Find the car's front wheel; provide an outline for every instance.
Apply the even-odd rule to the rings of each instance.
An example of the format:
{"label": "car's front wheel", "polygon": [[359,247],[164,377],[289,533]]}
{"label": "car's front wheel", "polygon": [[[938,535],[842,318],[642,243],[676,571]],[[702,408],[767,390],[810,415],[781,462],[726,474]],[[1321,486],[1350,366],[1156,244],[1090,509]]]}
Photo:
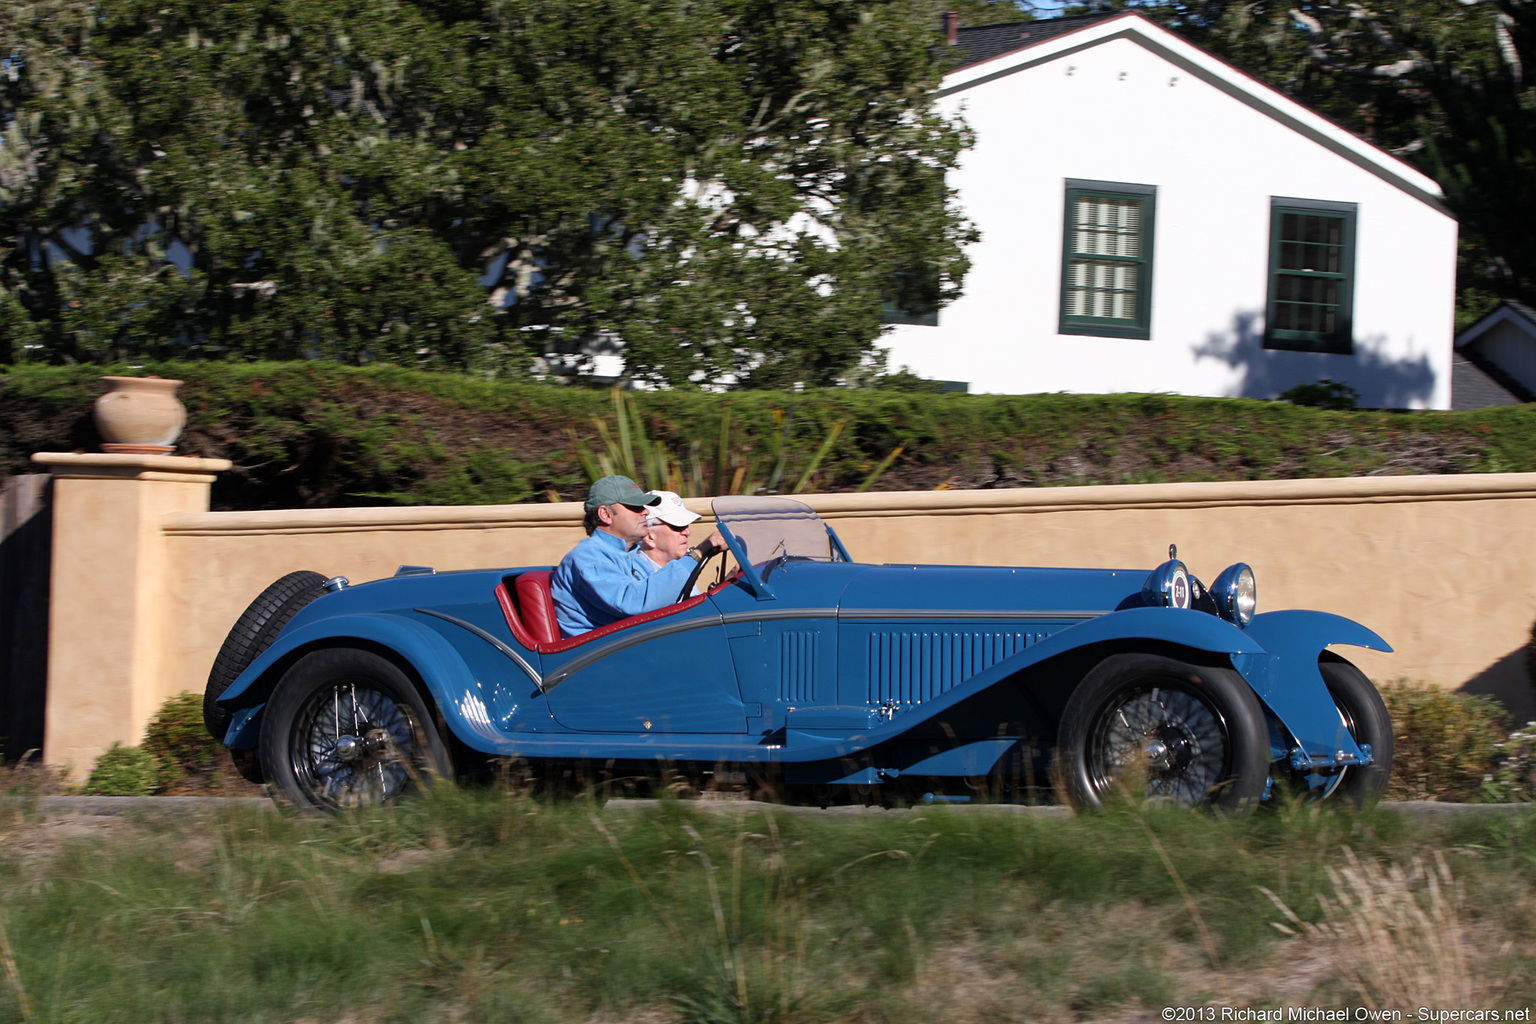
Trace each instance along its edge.
{"label": "car's front wheel", "polygon": [[1372,760],[1369,766],[1347,766],[1324,784],[1322,796],[1344,800],[1356,806],[1370,807],[1380,799],[1388,784],[1394,757],[1394,741],[1392,725],[1385,703],[1368,677],[1350,662],[1326,652],[1319,663],[1319,669],[1338,710],[1342,724],[1357,744],[1370,747]]}
{"label": "car's front wheel", "polygon": [[1238,673],[1229,668],[1194,664],[1159,655],[1127,652],[1104,659],[1081,681],[1067,702],[1058,734],[1055,779],[1058,795],[1077,806],[1094,807],[1121,796],[1187,806],[1210,806],[1235,811],[1248,811],[1263,796],[1269,759],[1268,734],[1260,702]]}
{"label": "car's front wheel", "polygon": [[436,776],[451,776],[450,757],[422,697],[404,671],[392,661],[369,650],[334,648],[311,652],[296,663],[281,679],[264,711],[260,749],[265,774],[283,798],[302,810],[330,811],[390,803]]}

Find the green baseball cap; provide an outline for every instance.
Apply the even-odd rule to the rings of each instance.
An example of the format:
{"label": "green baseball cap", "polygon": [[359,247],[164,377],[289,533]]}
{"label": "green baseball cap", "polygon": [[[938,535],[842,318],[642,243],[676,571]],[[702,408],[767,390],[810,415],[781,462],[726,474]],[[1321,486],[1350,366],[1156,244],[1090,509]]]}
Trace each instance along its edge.
{"label": "green baseball cap", "polygon": [[619,475],[612,475],[601,478],[592,484],[585,502],[585,509],[590,510],[613,504],[621,504],[638,507],[652,506],[660,502],[660,497],[643,491],[630,478]]}

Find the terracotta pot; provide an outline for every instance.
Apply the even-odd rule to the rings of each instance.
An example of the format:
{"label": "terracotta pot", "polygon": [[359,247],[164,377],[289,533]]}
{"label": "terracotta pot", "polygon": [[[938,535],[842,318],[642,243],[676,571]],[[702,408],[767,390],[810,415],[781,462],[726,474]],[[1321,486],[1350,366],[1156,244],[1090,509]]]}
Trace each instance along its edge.
{"label": "terracotta pot", "polygon": [[185,426],[186,410],[174,394],[183,381],[156,377],[132,377],[104,376],[108,390],[95,401],[94,418],[103,440],[102,450],[109,453],[132,454],[166,454],[174,449],[174,442]]}

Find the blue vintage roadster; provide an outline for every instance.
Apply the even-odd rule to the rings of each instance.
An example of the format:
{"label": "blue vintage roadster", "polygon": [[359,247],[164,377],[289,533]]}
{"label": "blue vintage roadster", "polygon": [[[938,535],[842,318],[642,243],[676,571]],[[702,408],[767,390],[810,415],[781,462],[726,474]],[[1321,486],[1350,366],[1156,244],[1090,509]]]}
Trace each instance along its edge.
{"label": "blue vintage roadster", "polygon": [[1336,614],[1294,610],[1257,614],[1254,573],[1234,564],[1205,587],[1176,556],[1150,571],[854,563],[832,529],[802,502],[776,497],[720,497],[712,508],[729,549],[700,594],[691,578],[675,604],[564,639],[553,616],[547,567],[444,572],[406,565],[393,577],[354,586],[313,572],[293,572],[268,587],[235,623],[211,673],[204,705],[206,722],[251,777],[265,776],[281,797],[302,808],[327,810],[393,800],[428,777],[500,756],[543,770],[656,773],[757,784],[827,800],[843,792],[864,799],[1055,799],[1090,807],[1119,796],[1241,811],[1282,793],[1373,802],[1386,785],[1393,754],[1392,729],[1382,699],[1364,674],[1327,648],[1341,644],[1391,650],[1374,632]]}

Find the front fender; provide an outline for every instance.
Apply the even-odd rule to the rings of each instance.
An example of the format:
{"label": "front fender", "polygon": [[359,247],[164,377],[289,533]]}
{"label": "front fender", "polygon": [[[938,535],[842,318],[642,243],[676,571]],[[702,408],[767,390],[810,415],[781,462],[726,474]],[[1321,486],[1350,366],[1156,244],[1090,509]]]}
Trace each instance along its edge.
{"label": "front fender", "polygon": [[447,714],[460,706],[466,696],[479,690],[477,681],[459,653],[442,635],[420,620],[390,612],[327,617],[297,629],[286,630],[230,686],[217,702],[232,711],[234,717],[224,743],[233,747],[251,747],[257,745],[259,709],[267,701],[281,674],[273,670],[297,653],[313,646],[343,646],[349,641],[362,641],[391,650],[412,666],[426,686],[436,706]]}
{"label": "front fender", "polygon": [[1224,620],[1200,611],[1158,607],[1141,607],[1112,612],[1082,622],[1054,633],[1045,640],[1028,648],[1022,653],[1039,652],[1043,659],[1069,650],[1110,640],[1133,639],[1160,641],[1218,654],[1258,654],[1264,651],[1262,641]]}
{"label": "front fender", "polygon": [[1202,612],[1182,609],[1142,607],[1107,613],[1066,627],[1000,661],[936,698],[901,716],[898,721],[915,722],[911,715],[940,711],[1031,666],[1068,652],[1113,641],[1140,640],[1174,644],[1215,654],[1231,656],[1263,656],[1264,648],[1244,631],[1226,621]]}
{"label": "front fender", "polygon": [[1071,651],[1115,641],[1141,641],[1170,643],[1223,656],[1263,656],[1264,648],[1237,626],[1203,612],[1179,609],[1142,607],[1107,613],[1068,626],[1000,661],[933,698],[902,711],[890,720],[841,740],[827,740],[817,757],[843,757],[898,737],[1031,666]]}
{"label": "front fender", "polygon": [[1330,613],[1305,610],[1286,610],[1256,615],[1246,632],[1261,644],[1267,656],[1235,656],[1232,663],[1309,756],[1334,762],[1339,751],[1358,756],[1362,752],[1342,727],[1338,711],[1317,666],[1320,654],[1330,645],[1345,644],[1387,652],[1393,650],[1377,633],[1350,619]]}

